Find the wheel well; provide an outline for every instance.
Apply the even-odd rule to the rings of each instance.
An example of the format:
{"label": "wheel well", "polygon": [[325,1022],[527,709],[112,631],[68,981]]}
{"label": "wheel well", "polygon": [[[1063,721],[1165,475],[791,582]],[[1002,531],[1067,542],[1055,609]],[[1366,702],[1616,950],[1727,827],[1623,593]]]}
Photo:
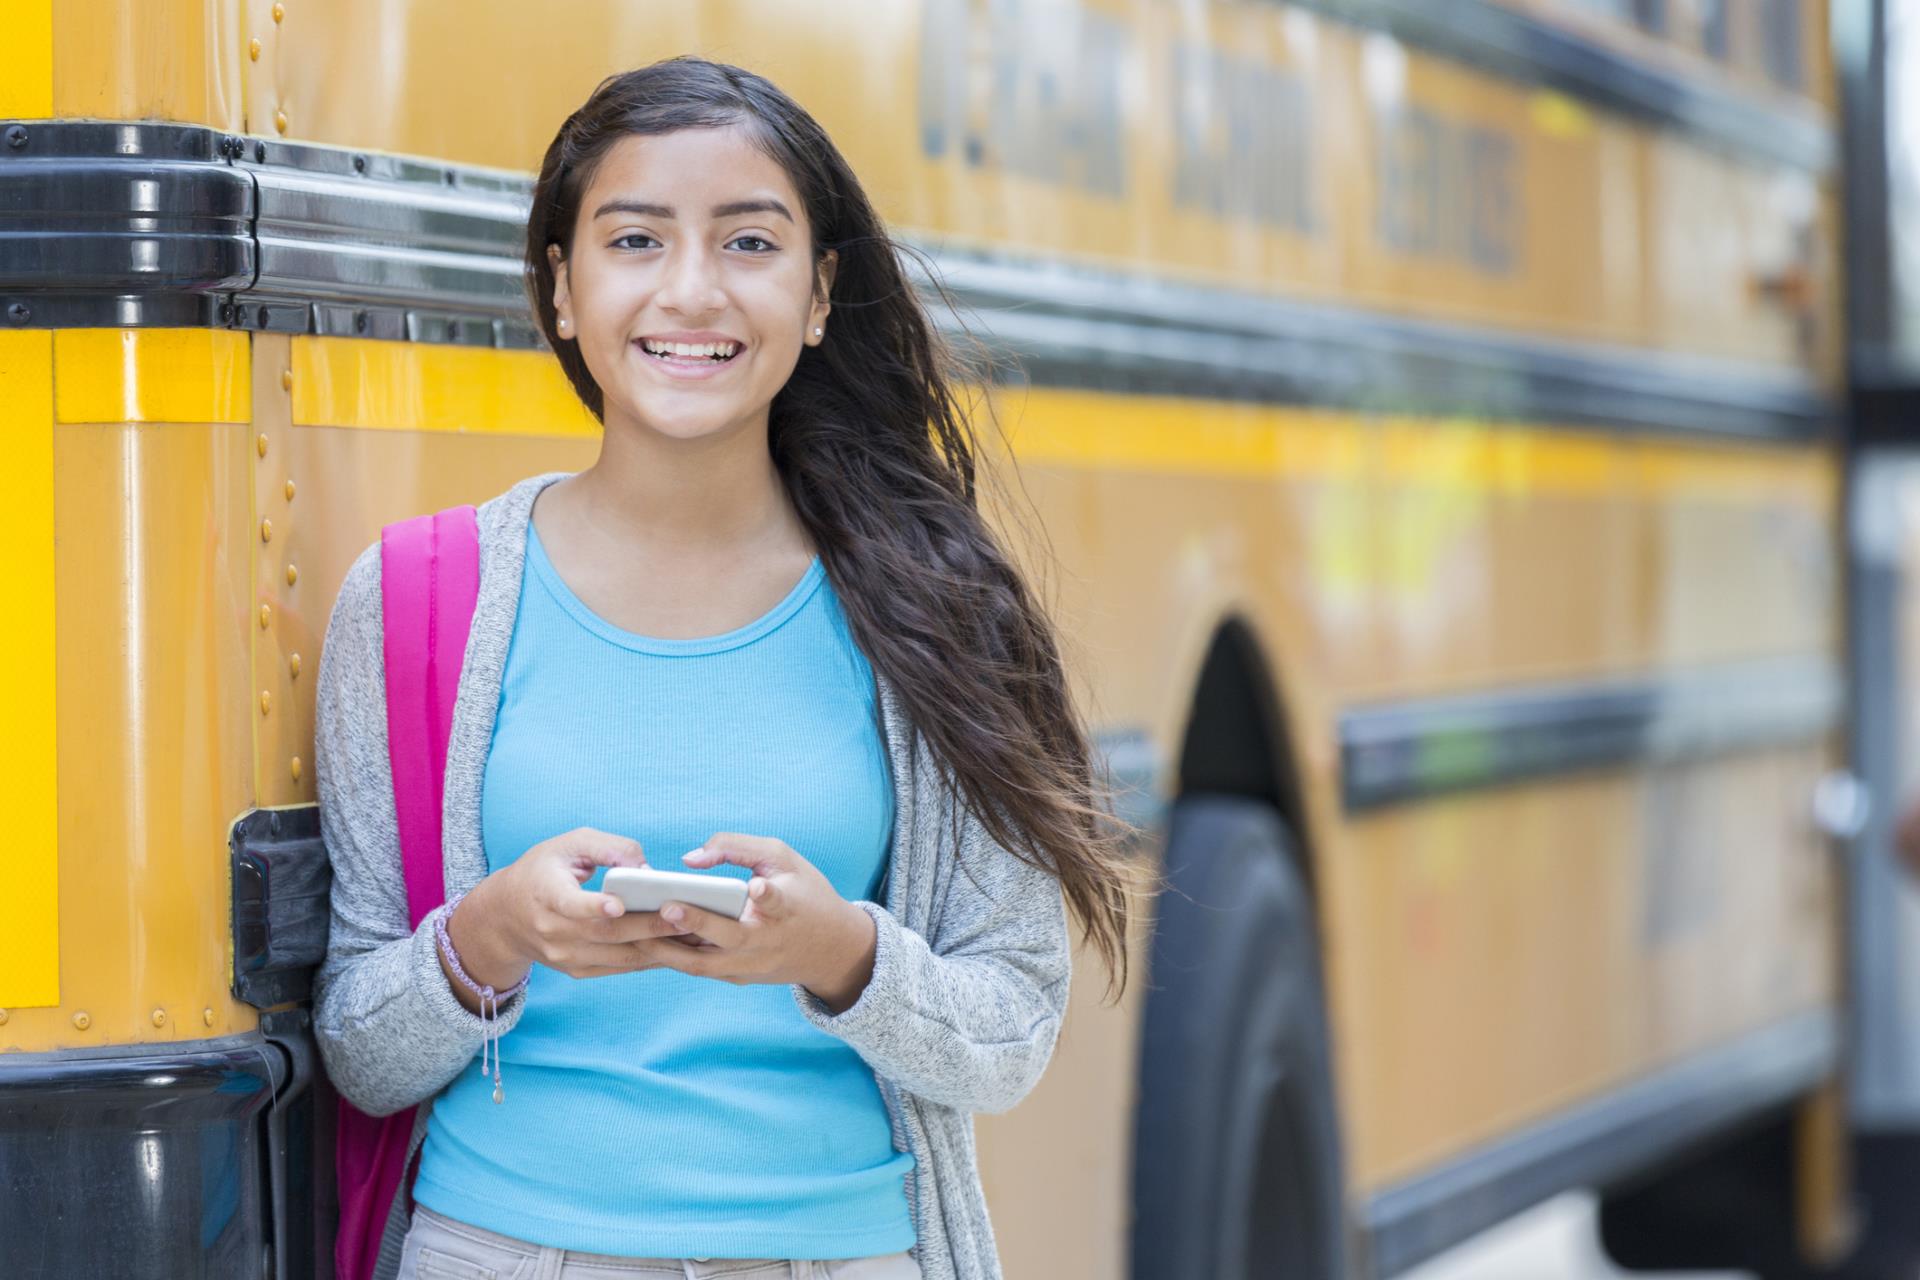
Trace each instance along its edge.
{"label": "wheel well", "polygon": [[1284,703],[1257,635],[1247,620],[1235,614],[1224,619],[1215,631],[1200,672],[1181,749],[1178,774],[1178,793],[1227,794],[1260,801],[1274,807],[1290,830],[1303,882],[1314,887],[1310,839]]}

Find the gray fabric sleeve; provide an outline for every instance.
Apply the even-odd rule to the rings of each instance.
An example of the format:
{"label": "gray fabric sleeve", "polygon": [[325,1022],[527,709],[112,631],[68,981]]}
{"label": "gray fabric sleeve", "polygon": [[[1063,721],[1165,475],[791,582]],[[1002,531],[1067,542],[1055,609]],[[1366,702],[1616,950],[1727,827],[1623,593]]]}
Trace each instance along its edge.
{"label": "gray fabric sleeve", "polygon": [[[339,1094],[368,1115],[388,1115],[435,1095],[479,1054],[486,1023],[460,1003],[439,964],[432,913],[410,931],[388,754],[380,581],[380,548],[377,541],[354,560],[334,605],[322,648],[316,693],[315,772],[321,831],[333,869],[327,954],[314,983],[314,1028],[322,1060]],[[495,1031],[510,1032],[525,1008],[525,991],[501,1004]]]}
{"label": "gray fabric sleeve", "polygon": [[979,893],[960,871],[946,898],[939,928],[940,952],[878,903],[857,902],[875,922],[877,947],[871,979],[855,1003],[837,1015],[803,986],[793,984],[794,999],[811,1023],[851,1044],[872,1069],[910,1093],[958,1111],[996,1113],[1011,1109],[1035,1086],[1050,1061],[1068,1000],[1071,959],[1064,894],[1055,876],[1025,863],[991,839],[973,815],[965,815],[962,836],[963,862],[979,882]]}

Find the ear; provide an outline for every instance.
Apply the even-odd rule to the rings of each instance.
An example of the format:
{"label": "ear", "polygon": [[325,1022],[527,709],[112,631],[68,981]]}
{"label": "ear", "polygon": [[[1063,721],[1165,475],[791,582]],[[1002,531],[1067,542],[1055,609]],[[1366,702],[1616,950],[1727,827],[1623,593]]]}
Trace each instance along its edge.
{"label": "ear", "polygon": [[836,250],[827,250],[816,265],[816,291],[808,322],[809,338],[813,327],[822,326],[831,310],[830,293],[837,269],[838,255]]}
{"label": "ear", "polygon": [[558,244],[548,244],[547,254],[554,278],[553,302],[557,318],[566,318],[571,326],[570,307],[571,303],[568,267]]}

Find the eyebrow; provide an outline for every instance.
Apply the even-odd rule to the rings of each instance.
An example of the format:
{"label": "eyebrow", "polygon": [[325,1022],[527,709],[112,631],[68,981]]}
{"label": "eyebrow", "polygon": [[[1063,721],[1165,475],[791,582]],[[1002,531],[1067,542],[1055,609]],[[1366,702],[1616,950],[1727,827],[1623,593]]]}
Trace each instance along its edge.
{"label": "eyebrow", "polygon": [[[786,218],[790,223],[795,220],[784,204],[774,198],[735,201],[714,206],[709,215],[716,219],[751,213],[774,213]],[[625,213],[672,220],[676,217],[676,211],[671,206],[621,199],[615,199],[605,203],[595,210],[593,217],[597,219],[612,213]]]}

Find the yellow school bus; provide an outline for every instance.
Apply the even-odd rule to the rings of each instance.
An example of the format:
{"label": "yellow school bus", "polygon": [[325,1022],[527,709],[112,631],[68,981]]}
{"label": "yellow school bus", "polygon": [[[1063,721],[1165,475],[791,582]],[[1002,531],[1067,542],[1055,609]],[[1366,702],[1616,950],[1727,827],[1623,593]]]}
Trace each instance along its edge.
{"label": "yellow school bus", "polygon": [[327,1275],[332,1099],[305,1028],[310,972],[325,948],[327,865],[313,805],[312,684],[336,586],[385,521],[491,496],[531,472],[589,465],[598,436],[525,314],[518,253],[532,170],[558,122],[607,74],[688,50],[769,76],[817,115],[960,311],[939,316],[1003,358],[987,393],[1061,569],[1051,580],[1077,683],[1164,893],[1133,938],[1139,980],[1115,1003],[1088,953],[1051,1071],[1019,1109],[978,1119],[982,1170],[1010,1277],[1386,1277],[1563,1188],[1606,1188],[1609,1244],[1636,1264],[1713,1236],[1683,1192],[1723,1181],[1747,1227],[1726,1262],[1784,1275],[1796,1250],[1837,1257],[1852,1243],[1841,1103],[1844,917],[1832,837],[1859,817],[1843,764],[1841,473],[1832,431],[1842,353],[1835,103],[1824,2],[1603,0],[999,0],[530,6],[507,0],[13,0],[0,46],[0,407],[9,465],[0,792],[13,831],[0,866],[0,1233],[8,1275]]}

